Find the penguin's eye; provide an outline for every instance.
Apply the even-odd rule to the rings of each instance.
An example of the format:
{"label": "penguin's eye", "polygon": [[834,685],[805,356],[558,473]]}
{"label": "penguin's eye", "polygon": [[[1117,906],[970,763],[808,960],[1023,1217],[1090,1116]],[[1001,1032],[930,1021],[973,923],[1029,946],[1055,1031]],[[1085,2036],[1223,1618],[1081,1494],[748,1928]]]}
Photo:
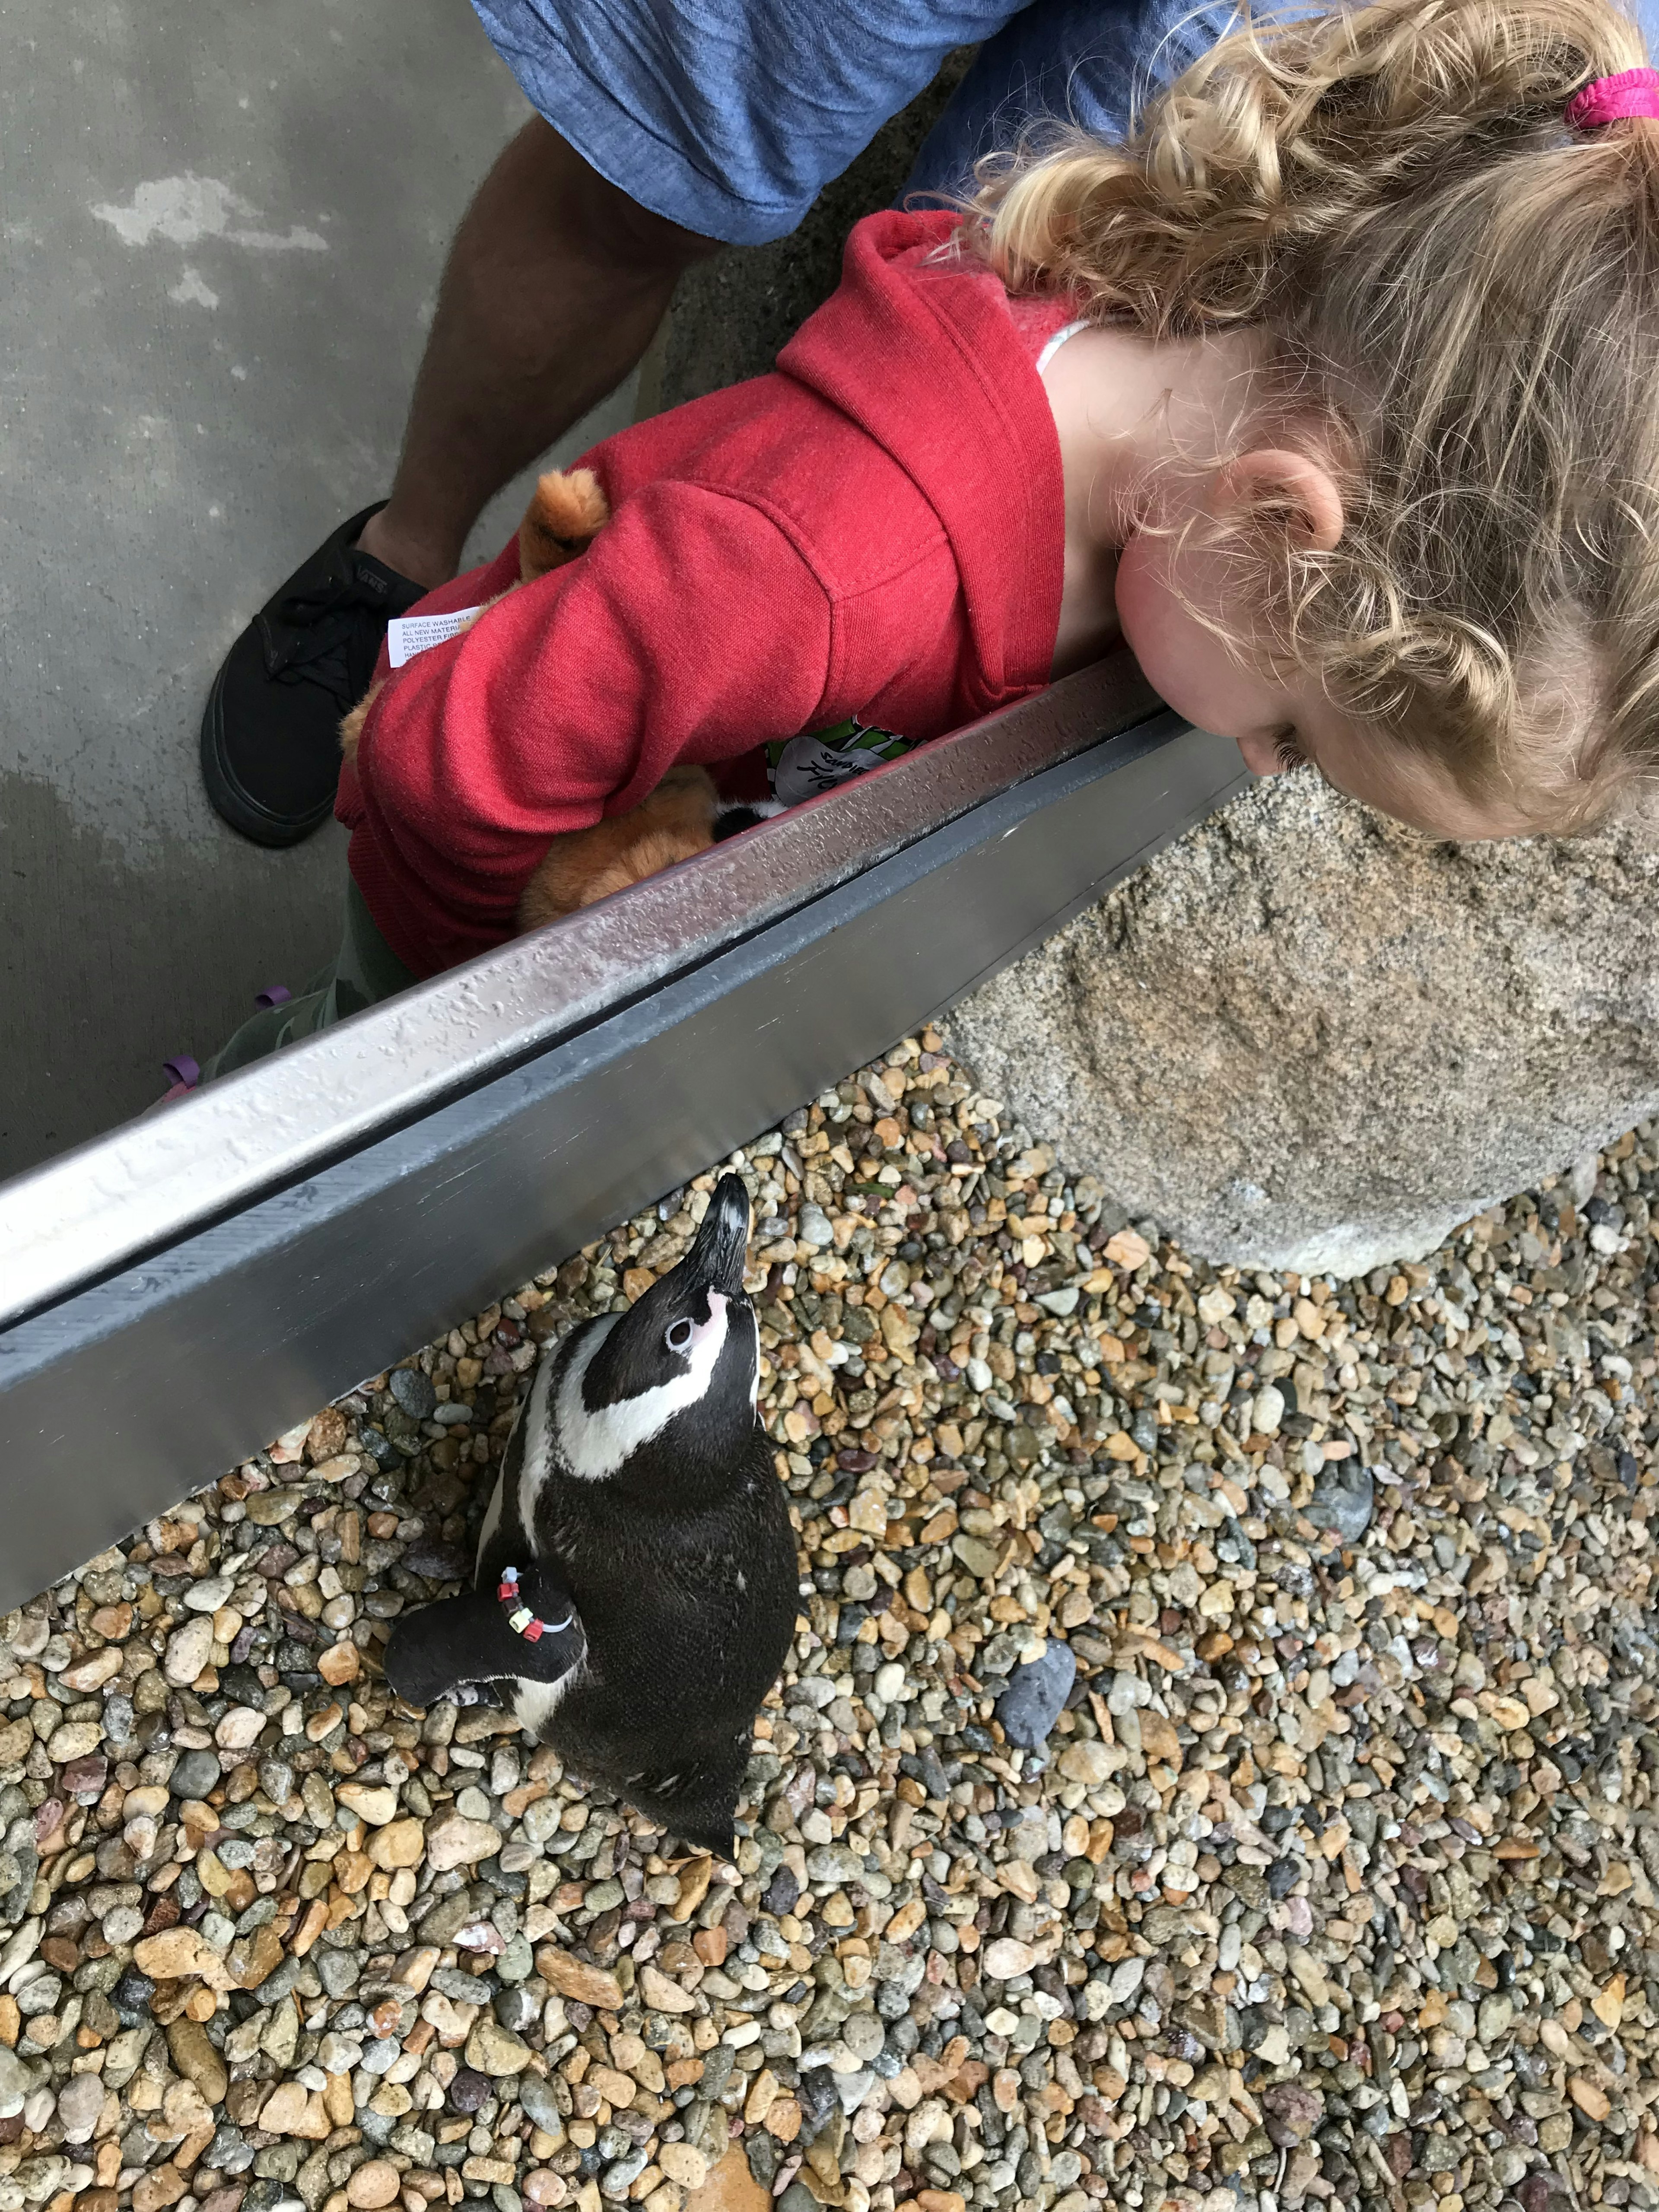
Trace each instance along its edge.
{"label": "penguin's eye", "polygon": [[689,1349],[694,1335],[694,1325],[689,1318],[682,1318],[672,1325],[666,1332],[665,1340],[668,1349],[677,1354],[682,1354]]}

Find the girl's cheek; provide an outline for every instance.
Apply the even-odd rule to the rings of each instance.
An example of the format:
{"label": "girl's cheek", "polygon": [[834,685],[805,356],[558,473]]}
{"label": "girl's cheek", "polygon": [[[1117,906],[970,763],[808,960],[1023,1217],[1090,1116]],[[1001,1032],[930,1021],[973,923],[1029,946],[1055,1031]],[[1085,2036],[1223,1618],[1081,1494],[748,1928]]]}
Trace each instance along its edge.
{"label": "girl's cheek", "polygon": [[1137,536],[1123,550],[1116,575],[1116,609],[1122,634],[1147,681],[1170,708],[1200,726],[1228,736],[1228,678],[1236,693],[1230,708],[1236,717],[1237,672],[1224,648],[1176,598],[1166,572],[1167,546]]}
{"label": "girl's cheek", "polygon": [[[1273,689],[1248,667],[1208,626],[1192,612],[1170,570],[1170,547],[1164,540],[1136,536],[1125,546],[1116,575],[1116,605],[1121,632],[1148,682],[1171,708],[1200,728],[1242,742],[1285,720]],[[1272,772],[1249,761],[1256,773]]]}

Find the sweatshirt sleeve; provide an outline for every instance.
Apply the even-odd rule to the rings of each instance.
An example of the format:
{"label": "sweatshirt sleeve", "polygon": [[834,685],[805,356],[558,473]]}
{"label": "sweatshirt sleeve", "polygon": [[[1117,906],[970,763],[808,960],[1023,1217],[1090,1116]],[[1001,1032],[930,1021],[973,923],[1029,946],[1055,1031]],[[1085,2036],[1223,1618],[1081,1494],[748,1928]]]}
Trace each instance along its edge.
{"label": "sweatshirt sleeve", "polygon": [[357,755],[358,804],[382,861],[449,914],[463,933],[510,933],[517,899],[554,835],[583,828],[638,804],[678,762],[715,763],[812,726],[827,686],[831,647],[830,599],[792,536],[756,503],[682,480],[664,480],[636,491],[579,559],[500,600],[463,636],[421,655],[388,680],[366,720]]}

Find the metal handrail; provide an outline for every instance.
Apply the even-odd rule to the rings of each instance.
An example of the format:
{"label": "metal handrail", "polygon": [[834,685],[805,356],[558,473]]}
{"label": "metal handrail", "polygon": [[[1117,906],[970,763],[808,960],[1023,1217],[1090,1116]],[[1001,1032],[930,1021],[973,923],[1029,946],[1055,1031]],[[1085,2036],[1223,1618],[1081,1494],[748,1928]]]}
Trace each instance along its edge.
{"label": "metal handrail", "polygon": [[286,1184],[537,1052],[1018,782],[1158,712],[1158,703],[1126,655],[1118,655],[1003,711],[825,793],[635,887],[435,978],[176,1103],[69,1152],[0,1188],[0,1323],[41,1309],[120,1266]]}
{"label": "metal handrail", "polygon": [[0,1260],[9,1303],[27,1279],[30,1303],[0,1334],[0,1610],[25,1599],[313,1412],[750,1140],[1045,938],[1248,781],[1235,748],[1147,706],[1120,672],[1097,672],[552,928],[21,1180],[0,1194],[15,1244]]}

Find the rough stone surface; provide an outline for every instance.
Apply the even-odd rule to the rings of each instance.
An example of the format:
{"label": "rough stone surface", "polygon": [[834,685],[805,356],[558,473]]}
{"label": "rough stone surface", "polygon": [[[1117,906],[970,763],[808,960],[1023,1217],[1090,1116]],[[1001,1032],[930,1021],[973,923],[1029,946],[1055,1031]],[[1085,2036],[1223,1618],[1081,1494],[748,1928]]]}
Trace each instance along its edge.
{"label": "rough stone surface", "polygon": [[1352,1275],[1399,1258],[1419,1259],[1470,1215],[1591,1153],[1659,1101],[1659,973],[1650,919],[1659,889],[1659,854],[1633,829],[1575,842],[1434,845],[1341,798],[1305,771],[1255,787],[951,1012],[947,1033],[987,1088],[1079,1170],[1091,1170],[1124,1218],[1150,1217],[1191,1252],[1225,1261]]}

